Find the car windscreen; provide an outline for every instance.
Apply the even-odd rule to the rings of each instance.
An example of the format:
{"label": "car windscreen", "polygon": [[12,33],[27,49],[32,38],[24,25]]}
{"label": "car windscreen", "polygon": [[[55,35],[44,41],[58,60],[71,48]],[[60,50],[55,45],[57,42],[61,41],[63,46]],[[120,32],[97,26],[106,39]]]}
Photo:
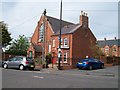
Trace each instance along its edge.
{"label": "car windscreen", "polygon": [[82,62],[89,62],[93,60],[88,59],[83,59],[79,61]]}

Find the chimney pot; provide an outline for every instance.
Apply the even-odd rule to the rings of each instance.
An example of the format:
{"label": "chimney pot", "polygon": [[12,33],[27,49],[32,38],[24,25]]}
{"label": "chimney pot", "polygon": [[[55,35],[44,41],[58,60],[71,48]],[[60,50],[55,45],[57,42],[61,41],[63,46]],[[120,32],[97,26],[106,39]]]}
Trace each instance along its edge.
{"label": "chimney pot", "polygon": [[80,21],[80,25],[83,26],[84,26],[84,25],[88,27],[89,23],[89,22],[88,18],[87,13],[86,13],[82,11],[81,10]]}
{"label": "chimney pot", "polygon": [[106,38],[103,39],[106,41]]}

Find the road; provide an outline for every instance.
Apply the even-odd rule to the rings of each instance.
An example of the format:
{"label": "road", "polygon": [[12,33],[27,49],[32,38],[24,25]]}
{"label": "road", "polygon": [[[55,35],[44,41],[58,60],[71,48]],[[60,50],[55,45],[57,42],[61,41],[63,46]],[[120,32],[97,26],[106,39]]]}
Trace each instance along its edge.
{"label": "road", "polygon": [[[118,76],[114,75],[108,75],[108,76],[100,74],[101,75],[95,74],[91,75],[89,74],[88,73],[88,71],[82,70],[84,71],[74,70],[65,70],[61,71],[49,72],[48,70],[44,71],[21,71],[13,69],[5,69],[0,68],[1,69],[2,69],[2,88],[118,88]],[[87,73],[86,75],[85,72],[87,72]],[[104,71],[103,69],[102,73]],[[89,72],[90,73],[92,73],[93,72]],[[115,66],[114,68],[116,68]],[[95,70],[94,72],[96,72]],[[98,73],[98,70],[97,71]]]}

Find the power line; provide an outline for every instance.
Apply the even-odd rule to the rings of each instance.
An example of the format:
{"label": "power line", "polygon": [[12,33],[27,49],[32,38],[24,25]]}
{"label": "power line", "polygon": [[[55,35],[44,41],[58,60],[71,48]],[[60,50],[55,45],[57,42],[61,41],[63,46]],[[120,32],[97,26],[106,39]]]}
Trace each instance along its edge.
{"label": "power line", "polygon": [[[39,15],[36,15],[33,17],[28,19],[17,25],[9,29],[9,30],[14,29],[24,24],[29,21],[30,21]],[[40,15],[41,14],[43,13],[38,14]]]}
{"label": "power line", "polygon": [[[119,12],[120,10],[93,10],[83,9],[84,11],[95,12]],[[71,12],[76,11],[82,11],[80,10],[73,10],[63,9],[63,11],[73,11]],[[54,10],[54,9],[51,11],[60,11],[58,10]]]}
{"label": "power line", "polygon": [[102,26],[109,28],[111,28],[118,29],[118,28],[114,26],[104,25],[106,24],[97,23],[92,21],[92,24],[94,24]]}
{"label": "power line", "polygon": [[[41,14],[42,15],[44,13],[40,13],[36,15],[31,18],[28,19],[17,25],[9,29],[10,30],[18,27],[24,24],[25,24],[25,23],[30,21],[36,17]],[[117,30],[117,27],[107,25],[99,23],[93,22],[91,23],[98,25],[99,25],[110,28],[116,28]],[[111,11],[109,12],[115,11],[119,11],[117,10],[84,10],[87,11]],[[63,10],[66,11],[73,11],[71,12],[76,11],[81,11],[79,10]],[[53,11],[46,10],[50,12],[55,12],[59,10],[51,10]],[[74,18],[78,19],[79,18],[73,17]]]}

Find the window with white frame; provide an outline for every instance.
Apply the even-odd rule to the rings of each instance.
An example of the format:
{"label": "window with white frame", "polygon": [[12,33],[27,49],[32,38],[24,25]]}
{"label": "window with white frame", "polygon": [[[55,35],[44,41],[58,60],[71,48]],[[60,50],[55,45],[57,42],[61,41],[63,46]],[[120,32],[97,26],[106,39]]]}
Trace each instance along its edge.
{"label": "window with white frame", "polygon": [[105,48],[105,52],[108,52],[109,50],[109,48]]}
{"label": "window with white frame", "polygon": [[53,38],[52,42],[52,46],[55,47],[55,40]]}
{"label": "window with white frame", "polygon": [[68,46],[68,39],[66,38],[64,38],[64,46]]}
{"label": "window with white frame", "polygon": [[112,51],[115,52],[116,52],[116,48],[114,47]]}
{"label": "window with white frame", "polygon": [[51,45],[47,46],[49,47],[49,54],[51,51]]}
{"label": "window with white frame", "polygon": [[64,62],[67,62],[67,52],[64,52]]}
{"label": "window with white frame", "polygon": [[39,31],[39,42],[43,42],[44,32],[44,24],[42,23],[40,28]]}

